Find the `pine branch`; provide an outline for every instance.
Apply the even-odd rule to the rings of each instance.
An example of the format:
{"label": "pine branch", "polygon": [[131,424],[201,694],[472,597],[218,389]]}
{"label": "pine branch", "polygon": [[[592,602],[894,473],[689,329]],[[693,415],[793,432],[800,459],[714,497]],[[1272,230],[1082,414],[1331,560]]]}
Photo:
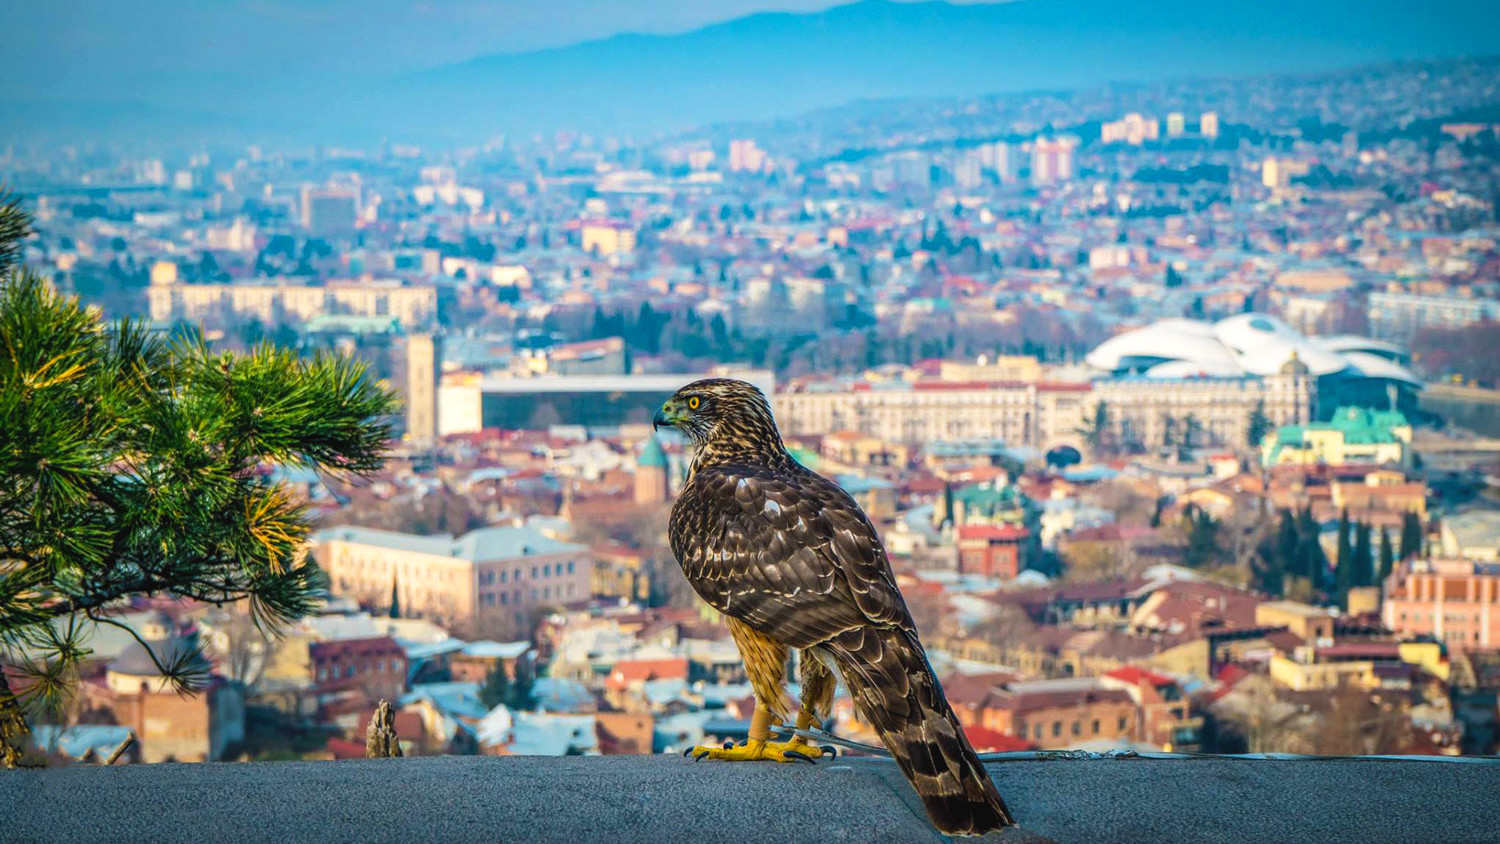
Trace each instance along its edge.
{"label": "pine branch", "polygon": [[32,232],[29,215],[21,208],[20,200],[12,195],[7,189],[0,185],[0,273],[3,273],[18,262],[21,250],[21,242]]}

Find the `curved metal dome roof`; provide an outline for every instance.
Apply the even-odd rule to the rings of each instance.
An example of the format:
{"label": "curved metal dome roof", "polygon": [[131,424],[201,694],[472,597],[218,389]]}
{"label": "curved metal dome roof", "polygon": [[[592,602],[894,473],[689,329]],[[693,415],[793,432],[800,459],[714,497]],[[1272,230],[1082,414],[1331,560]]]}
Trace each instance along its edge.
{"label": "curved metal dome roof", "polygon": [[1417,386],[1421,384],[1408,370],[1390,358],[1400,356],[1401,349],[1388,343],[1345,335],[1326,338],[1308,338],[1276,317],[1259,313],[1235,315],[1214,323],[1178,318],[1166,319],[1111,337],[1084,358],[1091,367],[1113,373],[1140,372],[1149,377],[1172,378],[1279,374],[1293,356],[1315,376],[1346,373],[1354,377],[1386,378]]}

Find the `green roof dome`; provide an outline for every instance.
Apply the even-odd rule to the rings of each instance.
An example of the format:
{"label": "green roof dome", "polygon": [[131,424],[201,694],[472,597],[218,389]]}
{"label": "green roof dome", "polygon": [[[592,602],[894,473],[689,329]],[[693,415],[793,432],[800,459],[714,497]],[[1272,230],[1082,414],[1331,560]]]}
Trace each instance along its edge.
{"label": "green roof dome", "polygon": [[668,465],[668,457],[656,437],[653,435],[648,437],[637,459],[637,467],[666,469]]}

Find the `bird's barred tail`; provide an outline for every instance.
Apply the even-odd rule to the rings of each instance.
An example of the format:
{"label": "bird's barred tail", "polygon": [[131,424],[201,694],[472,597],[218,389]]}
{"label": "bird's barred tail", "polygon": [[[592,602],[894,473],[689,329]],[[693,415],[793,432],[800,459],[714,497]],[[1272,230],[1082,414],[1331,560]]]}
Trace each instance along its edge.
{"label": "bird's barred tail", "polygon": [[899,629],[869,627],[844,632],[829,645],[860,714],[875,728],[923,802],[928,815],[939,831],[951,835],[979,835],[1014,823],[1009,811],[997,792],[950,707],[922,649],[915,637]]}

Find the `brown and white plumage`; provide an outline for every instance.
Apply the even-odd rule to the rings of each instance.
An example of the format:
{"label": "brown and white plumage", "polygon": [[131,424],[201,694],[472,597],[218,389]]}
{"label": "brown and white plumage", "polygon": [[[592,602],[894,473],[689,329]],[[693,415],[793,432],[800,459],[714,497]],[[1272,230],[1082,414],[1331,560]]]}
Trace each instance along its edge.
{"label": "brown and white plumage", "polygon": [[[839,486],[797,463],[785,450],[764,396],[752,385],[730,379],[710,379],[685,386],[658,413],[657,422],[682,429],[698,446],[689,477],[672,511],[669,540],[688,580],[702,598],[729,618],[741,649],[796,648],[804,652],[804,685],[809,664],[837,666],[863,717],[877,730],[922,799],[934,825],[948,834],[979,834],[1013,822],[962,731],[929,664],[876,532],[854,500]],[[775,662],[745,656],[760,702],[785,719],[785,702],[762,695],[762,687],[779,686],[781,677],[757,678],[752,662]],[[832,682],[817,682],[817,694],[831,699]]]}

